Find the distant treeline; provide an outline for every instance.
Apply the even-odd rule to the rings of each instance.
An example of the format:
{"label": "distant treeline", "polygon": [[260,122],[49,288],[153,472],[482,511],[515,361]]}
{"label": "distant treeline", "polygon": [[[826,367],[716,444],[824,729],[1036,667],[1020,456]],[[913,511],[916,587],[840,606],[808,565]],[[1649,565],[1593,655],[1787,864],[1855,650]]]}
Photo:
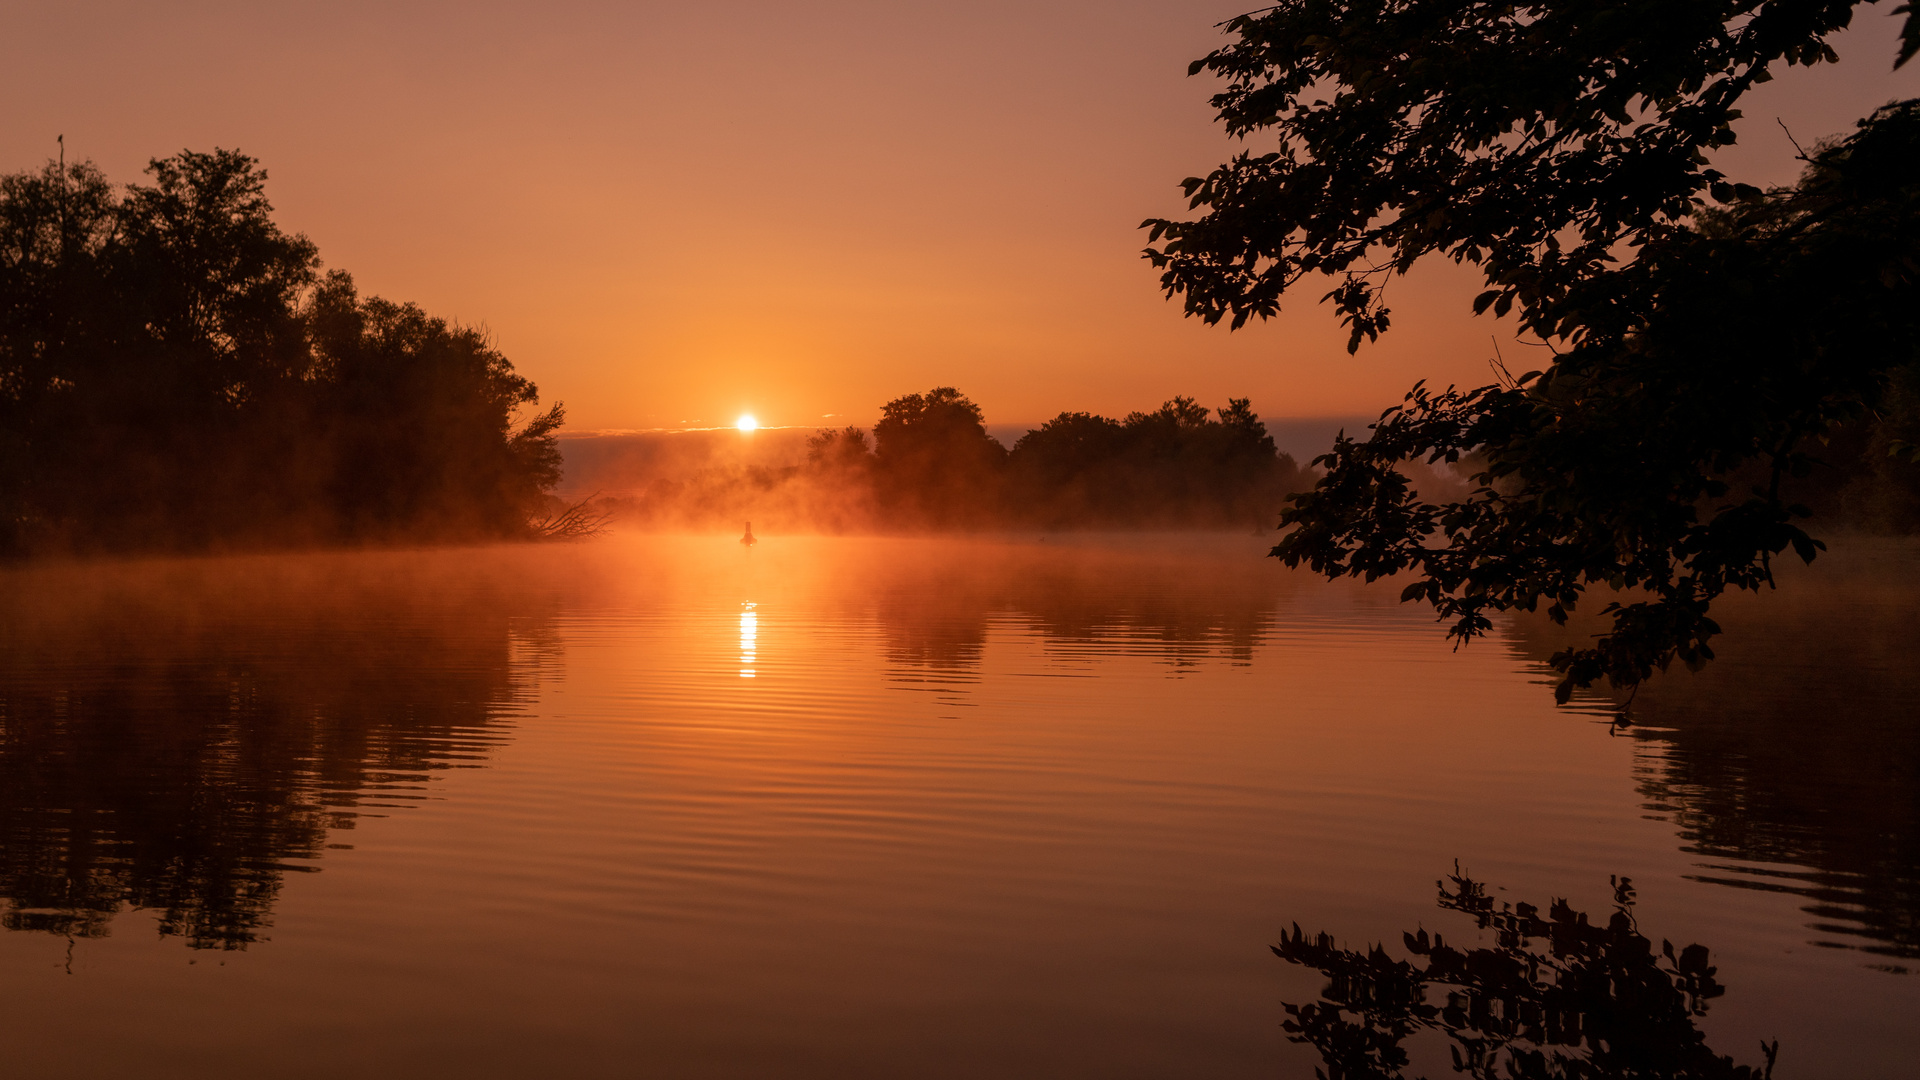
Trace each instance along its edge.
{"label": "distant treeline", "polygon": [[477,330],[451,325],[414,307],[360,296],[345,272],[321,273],[317,249],[305,236],[284,234],[271,220],[263,170],[249,156],[218,150],[153,161],[148,183],[116,188],[90,162],[0,177],[0,551],[182,549],[367,540],[475,538],[526,535],[560,476],[558,405],[516,423],[516,412],[535,409],[538,391]]}
{"label": "distant treeline", "polygon": [[980,407],[950,386],[888,401],[871,432],[858,427],[820,431],[809,442],[802,465],[711,469],[684,481],[656,480],[643,491],[604,499],[624,520],[641,525],[703,527],[752,518],[774,528],[881,529],[939,529],[1026,526],[1049,528],[1168,528],[1273,526],[1286,495],[1312,482],[1290,456],[1280,453],[1247,399],[1233,399],[1215,412],[1179,396],[1152,412],[1135,412],[1120,420],[1080,412],[1064,413],[1022,436],[1010,450],[988,435]]}
{"label": "distant treeline", "polygon": [[[871,430],[855,427],[816,432],[799,464],[711,464],[688,475],[621,485],[617,462],[599,459],[568,483],[583,495],[602,479],[612,481],[597,503],[628,525],[656,528],[716,528],[753,520],[757,528],[843,531],[999,528],[1274,528],[1289,495],[1313,486],[1318,473],[1279,451],[1246,398],[1210,411],[1186,396],[1118,420],[1081,412],[1063,413],[1005,447],[988,434],[980,407],[950,386],[889,401]],[[1912,368],[1899,370],[1877,415],[1832,429],[1818,464],[1807,475],[1788,479],[1788,493],[1824,520],[1871,532],[1910,533],[1920,529],[1920,470],[1909,459],[1920,438],[1920,377]],[[1402,462],[1399,469],[1427,499],[1459,499],[1481,464],[1471,455],[1455,466]],[[1757,471],[1728,478],[1732,490],[1769,482]]]}

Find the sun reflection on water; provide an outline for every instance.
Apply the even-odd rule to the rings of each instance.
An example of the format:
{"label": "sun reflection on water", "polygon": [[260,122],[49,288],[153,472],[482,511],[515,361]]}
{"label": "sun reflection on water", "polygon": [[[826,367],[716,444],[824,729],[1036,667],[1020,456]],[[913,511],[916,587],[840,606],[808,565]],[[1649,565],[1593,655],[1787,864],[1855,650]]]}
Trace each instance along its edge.
{"label": "sun reflection on water", "polygon": [[741,678],[752,678],[756,676],[755,666],[757,654],[757,624],[756,603],[743,603],[739,621]]}

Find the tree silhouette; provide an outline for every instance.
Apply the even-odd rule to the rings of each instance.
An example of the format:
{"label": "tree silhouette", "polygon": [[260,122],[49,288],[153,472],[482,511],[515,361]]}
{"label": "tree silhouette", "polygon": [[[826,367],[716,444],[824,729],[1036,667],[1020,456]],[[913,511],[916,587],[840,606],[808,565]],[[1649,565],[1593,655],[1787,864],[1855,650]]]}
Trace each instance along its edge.
{"label": "tree silhouette", "polygon": [[981,523],[995,511],[999,471],[1004,467],[1007,451],[986,432],[980,407],[952,387],[938,387],[924,394],[907,395],[888,402],[874,428],[875,461],[882,503],[903,522],[940,526]]}
{"label": "tree silhouette", "polygon": [[1694,1021],[1724,992],[1705,946],[1654,945],[1636,925],[1630,879],[1615,879],[1615,910],[1603,926],[1559,899],[1544,914],[1532,904],[1496,904],[1484,886],[1457,870],[1438,886],[1440,908],[1469,916],[1483,933],[1492,931],[1492,946],[1457,947],[1423,929],[1401,935],[1410,960],[1396,960],[1379,944],[1362,951],[1340,946],[1326,933],[1308,937],[1297,924],[1272,950],[1284,960],[1321,971],[1329,981],[1318,1002],[1285,1005],[1289,1040],[1313,1046],[1323,1058],[1322,1080],[1404,1077],[1412,1060],[1403,1043],[1422,1032],[1439,1032],[1448,1039],[1453,1071],[1488,1080],[1758,1080],[1770,1076],[1778,1044],[1763,1044],[1764,1067],[1743,1066],[1710,1050]]}
{"label": "tree silhouette", "polygon": [[476,330],[450,326],[412,306],[375,299],[360,301],[348,275],[335,271],[316,289],[308,311],[317,362],[326,373],[324,413],[337,418],[331,500],[351,533],[377,535],[423,528],[442,535],[508,535],[527,520],[527,509],[561,478],[559,453],[552,436],[565,416],[557,404],[515,431],[510,428],[515,409],[537,403],[537,390]]}
{"label": "tree silhouette", "polygon": [[[1432,603],[1462,641],[1489,629],[1488,612],[1542,607],[1559,619],[1593,587],[1643,590],[1646,599],[1613,607],[1610,632],[1556,657],[1561,697],[1602,677],[1631,686],[1678,657],[1693,665],[1712,658],[1710,604],[1726,590],[1766,587],[1772,557],[1788,550],[1810,560],[1822,545],[1799,526],[1795,482],[1817,466],[1810,444],[1882,402],[1890,373],[1915,362],[1920,334],[1920,115],[1911,101],[1879,109],[1846,139],[1814,149],[1798,186],[1765,191],[1723,177],[1708,156],[1733,142],[1738,100],[1776,65],[1833,62],[1827,39],[1848,25],[1856,3],[1631,2],[1556,0],[1501,6],[1442,0],[1290,0],[1226,24],[1237,40],[1192,65],[1226,79],[1213,101],[1232,136],[1272,136],[1274,150],[1245,153],[1185,187],[1200,218],[1147,221],[1165,289],[1207,322],[1269,317],[1306,277],[1332,275],[1331,302],[1350,330],[1350,351],[1388,329],[1387,284],[1428,254],[1478,266],[1487,283],[1473,310],[1517,315],[1522,332],[1549,349],[1547,366],[1470,391],[1416,389],[1361,442],[1342,438],[1320,462],[1327,474],[1288,511],[1277,556],[1333,576],[1411,574],[1403,596]],[[1464,499],[1436,504],[1417,497],[1400,466],[1471,459],[1475,489]],[[1919,14],[1909,5],[1901,63],[1920,46]]]}
{"label": "tree silhouette", "polygon": [[1084,413],[1064,413],[1019,439],[1008,460],[1016,512],[1027,520],[1052,525],[1075,523],[1122,525],[1270,524],[1285,495],[1303,479],[1292,458],[1279,453],[1247,399],[1231,399],[1215,419],[1191,397],[1174,397],[1155,412],[1129,414],[1123,422]]}
{"label": "tree silhouette", "polygon": [[377,299],[361,301],[342,272],[321,277],[315,245],[276,226],[258,162],[233,150],[158,158],[147,169],[152,182],[116,191],[90,163],[0,177],[0,456],[0,551],[204,547],[402,536],[502,536],[522,533],[559,476],[558,406],[514,429],[513,413],[536,402],[536,392],[480,334]]}
{"label": "tree silhouette", "polygon": [[814,468],[838,474],[865,472],[871,468],[872,460],[867,434],[863,429],[851,425],[841,430],[823,430],[810,437],[807,444],[808,464]]}
{"label": "tree silhouette", "polygon": [[[1010,454],[987,434],[980,408],[951,386],[887,402],[872,439],[859,426],[818,430],[805,440],[804,462],[791,467],[752,465],[726,459],[742,449],[732,431],[576,440],[578,470],[626,517],[656,524],[735,527],[745,519],[777,531],[799,527],[838,531],[867,529],[1086,528],[1245,528],[1274,521],[1285,496],[1305,479],[1291,457],[1280,453],[1247,399],[1231,399],[1214,417],[1190,397],[1176,397],[1154,412],[1134,412],[1124,420],[1067,412],[1021,437]],[[680,480],[660,475],[661,464],[675,460],[692,463]],[[679,444],[671,455],[661,453],[667,443]]]}

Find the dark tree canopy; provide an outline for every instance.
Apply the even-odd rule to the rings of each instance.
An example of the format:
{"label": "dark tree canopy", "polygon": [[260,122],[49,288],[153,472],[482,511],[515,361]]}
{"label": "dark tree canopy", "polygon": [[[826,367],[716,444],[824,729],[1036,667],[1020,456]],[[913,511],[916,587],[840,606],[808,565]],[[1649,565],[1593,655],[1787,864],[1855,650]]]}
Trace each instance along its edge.
{"label": "dark tree canopy", "polygon": [[[328,413],[355,420],[339,432],[333,448],[337,464],[332,501],[353,530],[376,534],[414,526],[436,532],[511,535],[560,477],[560,453],[553,437],[564,416],[557,404],[514,430],[509,426],[516,410],[538,404],[537,389],[475,329],[452,326],[415,308],[375,298],[359,301],[350,278],[336,271],[315,290],[307,311],[313,346],[329,390]],[[362,484],[355,477],[382,476],[381,484]]]}
{"label": "dark tree canopy", "polygon": [[[1608,634],[1556,656],[1561,697],[1602,677],[1633,686],[1678,656],[1691,665],[1712,658],[1710,604],[1725,591],[1769,585],[1772,557],[1790,549],[1809,561],[1823,545],[1801,528],[1795,483],[1820,467],[1821,441],[1846,424],[1872,421],[1920,353],[1920,109],[1896,102],[1865,118],[1850,136],[1811,147],[1798,185],[1765,191],[1721,175],[1710,155],[1733,141],[1740,97],[1780,67],[1835,61],[1827,39],[1850,23],[1855,2],[1545,2],[1497,5],[1446,0],[1293,0],[1227,23],[1233,42],[1193,65],[1225,80],[1213,101],[1232,135],[1272,141],[1185,185],[1198,219],[1150,221],[1149,257],[1192,315],[1237,326],[1278,312],[1281,298],[1311,275],[1331,276],[1330,300],[1351,332],[1350,352],[1389,328],[1388,284],[1428,254],[1479,266],[1487,283],[1473,310],[1511,313],[1548,360],[1542,368],[1473,390],[1415,391],[1360,443],[1343,437],[1321,462],[1327,475],[1286,512],[1277,557],[1332,575],[1409,575],[1404,597],[1431,602],[1462,641],[1490,628],[1490,612],[1543,607],[1558,620],[1593,586],[1626,591]],[[1472,464],[1474,491],[1457,503],[1431,504],[1416,496],[1400,468],[1411,460]],[[1910,11],[1901,63],[1920,46]]]}
{"label": "dark tree canopy", "polygon": [[891,506],[903,521],[940,526],[978,521],[992,504],[1007,451],[985,431],[981,408],[953,387],[938,387],[924,394],[910,394],[887,402],[873,430],[876,468],[882,502]]}
{"label": "dark tree canopy", "polygon": [[[987,433],[980,407],[952,387],[944,387],[888,401],[874,430],[875,449],[869,471],[876,483],[876,504],[897,525],[921,526],[1020,524],[1053,527],[1207,527],[1270,520],[1299,474],[1291,458],[1280,453],[1247,399],[1230,399],[1217,418],[1192,398],[1178,395],[1153,412],[1133,412],[1123,422],[1086,413],[1064,413],[1018,439],[1010,453]],[[858,429],[816,435],[812,448],[815,468],[832,467],[841,478],[858,479],[866,444]]]}
{"label": "dark tree canopy", "polygon": [[1064,413],[1018,439],[1009,456],[1010,489],[1028,519],[1048,523],[1076,522],[1110,525],[1177,525],[1270,522],[1286,491],[1296,486],[1301,474],[1291,457],[1280,453],[1247,399],[1233,399],[1215,415],[1192,398],[1178,395],[1153,412],[1132,412],[1122,421],[1085,413]]}
{"label": "dark tree canopy", "polygon": [[360,300],[344,272],[320,277],[316,247],[274,224],[259,164],[238,152],[220,150],[153,161],[148,184],[117,190],[90,163],[0,177],[0,551],[183,548],[360,539],[484,537],[522,534],[558,477],[558,406],[514,428],[514,413],[535,404],[537,392],[480,334],[379,299]]}

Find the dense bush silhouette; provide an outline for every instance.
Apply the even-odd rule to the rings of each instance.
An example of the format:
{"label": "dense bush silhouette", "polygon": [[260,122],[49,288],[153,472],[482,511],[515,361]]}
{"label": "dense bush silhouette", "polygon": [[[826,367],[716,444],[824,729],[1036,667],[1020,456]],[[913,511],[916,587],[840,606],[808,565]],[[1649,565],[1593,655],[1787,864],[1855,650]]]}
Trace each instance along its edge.
{"label": "dense bush silhouette", "polygon": [[501,537],[523,531],[559,475],[558,405],[515,430],[514,413],[536,402],[538,392],[476,331],[447,325],[413,307],[359,297],[344,272],[320,276],[316,246],[272,222],[264,169],[242,153],[219,150],[154,160],[149,182],[116,189],[92,164],[57,165],[0,178],[0,551],[191,548],[364,539]]}

